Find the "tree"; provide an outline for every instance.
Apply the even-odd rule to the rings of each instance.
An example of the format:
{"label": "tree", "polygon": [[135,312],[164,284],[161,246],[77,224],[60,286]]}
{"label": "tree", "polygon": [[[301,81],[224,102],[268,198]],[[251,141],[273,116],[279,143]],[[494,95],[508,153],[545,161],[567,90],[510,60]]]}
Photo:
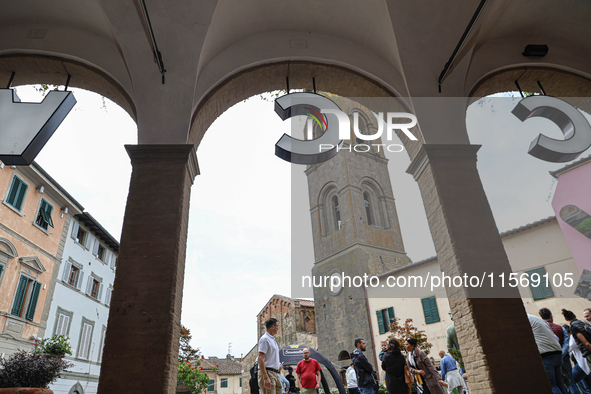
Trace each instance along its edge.
{"label": "tree", "polygon": [[209,376],[204,372],[202,372],[202,367],[200,367],[199,352],[199,348],[195,349],[191,347],[190,343],[192,336],[189,329],[181,325],[181,333],[179,351],[179,355],[177,375],[177,386],[183,384],[194,394],[198,394],[202,392],[207,388],[209,381]]}
{"label": "tree", "polygon": [[404,345],[407,338],[413,338],[417,340],[417,347],[422,350],[429,355],[430,349],[433,345],[427,341],[427,337],[424,331],[417,328],[412,324],[413,320],[411,318],[407,318],[404,323],[404,325],[399,324],[400,318],[395,318],[393,323],[390,324],[390,329],[394,333],[388,337],[390,338],[393,337],[397,339],[400,343],[402,348],[404,348]]}
{"label": "tree", "polygon": [[199,358],[200,355],[199,348],[195,349],[191,347],[190,343],[192,338],[192,336],[189,329],[181,325],[181,332],[179,352],[179,362],[190,362],[194,360]]}

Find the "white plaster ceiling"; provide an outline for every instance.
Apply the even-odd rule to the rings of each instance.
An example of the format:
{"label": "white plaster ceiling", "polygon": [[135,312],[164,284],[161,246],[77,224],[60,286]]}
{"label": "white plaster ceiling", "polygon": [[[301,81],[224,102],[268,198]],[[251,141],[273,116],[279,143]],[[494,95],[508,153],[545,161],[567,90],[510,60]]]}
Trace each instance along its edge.
{"label": "white plaster ceiling", "polygon": [[[437,79],[479,3],[475,0],[436,1],[374,0],[145,0],[155,35],[166,69],[166,84],[162,85],[160,73],[154,59],[139,1],[101,0],[2,0],[0,4],[0,56],[15,54],[43,54],[74,60],[99,70],[113,79],[129,95],[136,109],[141,143],[185,143],[193,112],[205,95],[229,77],[253,66],[288,60],[304,60],[345,67],[368,77],[398,95],[439,96]],[[482,77],[492,72],[518,65],[548,66],[567,70],[587,77],[591,76],[591,3],[583,0],[546,0],[530,1],[490,0],[442,87],[442,95],[465,96]],[[526,44],[547,44],[551,49],[543,59],[526,59],[521,54]]]}

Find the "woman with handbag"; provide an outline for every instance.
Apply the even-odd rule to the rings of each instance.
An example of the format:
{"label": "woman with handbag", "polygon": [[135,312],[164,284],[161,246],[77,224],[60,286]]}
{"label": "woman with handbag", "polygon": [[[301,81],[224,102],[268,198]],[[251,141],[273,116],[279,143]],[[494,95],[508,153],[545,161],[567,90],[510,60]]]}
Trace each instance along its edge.
{"label": "woman with handbag", "polygon": [[[410,393],[410,388],[406,382],[405,369],[408,369],[405,359],[401,352],[401,346],[398,340],[394,338],[391,338],[387,344],[386,351],[383,356],[382,361],[382,368],[386,373],[385,377],[388,394],[405,394]],[[412,377],[409,372],[408,377]]]}
{"label": "woman with handbag", "polygon": [[410,372],[415,376],[417,391],[418,394],[444,394],[443,387],[439,384],[445,384],[441,379],[441,377],[425,353],[417,347],[417,340],[414,338],[407,338],[405,344],[405,348],[407,352],[407,361],[409,365]]}

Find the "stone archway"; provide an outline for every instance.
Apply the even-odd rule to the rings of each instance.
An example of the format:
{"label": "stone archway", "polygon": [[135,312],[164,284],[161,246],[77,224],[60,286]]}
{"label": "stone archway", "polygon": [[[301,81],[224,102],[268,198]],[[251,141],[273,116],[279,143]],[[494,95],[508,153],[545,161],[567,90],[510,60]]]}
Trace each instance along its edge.
{"label": "stone archway", "polygon": [[514,81],[517,81],[523,91],[540,93],[540,88],[537,82],[540,81],[546,93],[546,94],[556,97],[591,97],[591,80],[585,77],[571,72],[555,68],[523,66],[511,67],[513,68],[493,72],[481,78],[472,88],[469,95],[470,98],[476,99],[496,93],[512,91],[516,91],[517,87]]}
{"label": "stone archway", "polygon": [[45,83],[43,84],[65,85],[69,74],[71,76],[69,87],[74,87],[89,90],[108,98],[121,107],[136,121],[137,116],[134,102],[127,92],[112,78],[104,72],[85,63],[71,59],[42,55],[27,55],[14,54],[0,56],[0,80],[8,82],[12,73],[15,73],[12,86]]}
{"label": "stone archway", "polygon": [[345,97],[395,97],[397,92],[392,92],[378,83],[354,71],[342,67],[312,62],[295,61],[273,63],[248,69],[230,77],[213,89],[198,105],[193,115],[189,141],[198,146],[206,131],[216,118],[233,105],[254,95],[270,91],[286,89],[286,77],[289,77],[289,83],[290,89],[313,89],[313,78],[315,78],[317,90],[329,92]]}

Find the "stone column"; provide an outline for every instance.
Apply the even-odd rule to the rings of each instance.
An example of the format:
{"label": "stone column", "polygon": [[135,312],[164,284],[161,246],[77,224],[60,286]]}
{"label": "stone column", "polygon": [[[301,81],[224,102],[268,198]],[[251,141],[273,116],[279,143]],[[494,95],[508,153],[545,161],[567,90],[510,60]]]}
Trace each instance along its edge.
{"label": "stone column", "polygon": [[133,167],[123,227],[104,350],[98,394],[129,393],[175,393],[176,379],[186,244],[188,227],[189,200],[191,184],[198,172],[194,145],[127,145],[127,149]]}
{"label": "stone column", "polygon": [[[450,276],[476,275],[481,279],[483,272],[497,274],[512,272],[476,167],[476,153],[480,146],[474,145],[452,145],[424,144],[406,172],[413,175],[418,182],[442,272]],[[518,289],[498,286],[499,281],[493,289],[487,284],[478,289],[446,288],[472,393],[552,393]]]}

